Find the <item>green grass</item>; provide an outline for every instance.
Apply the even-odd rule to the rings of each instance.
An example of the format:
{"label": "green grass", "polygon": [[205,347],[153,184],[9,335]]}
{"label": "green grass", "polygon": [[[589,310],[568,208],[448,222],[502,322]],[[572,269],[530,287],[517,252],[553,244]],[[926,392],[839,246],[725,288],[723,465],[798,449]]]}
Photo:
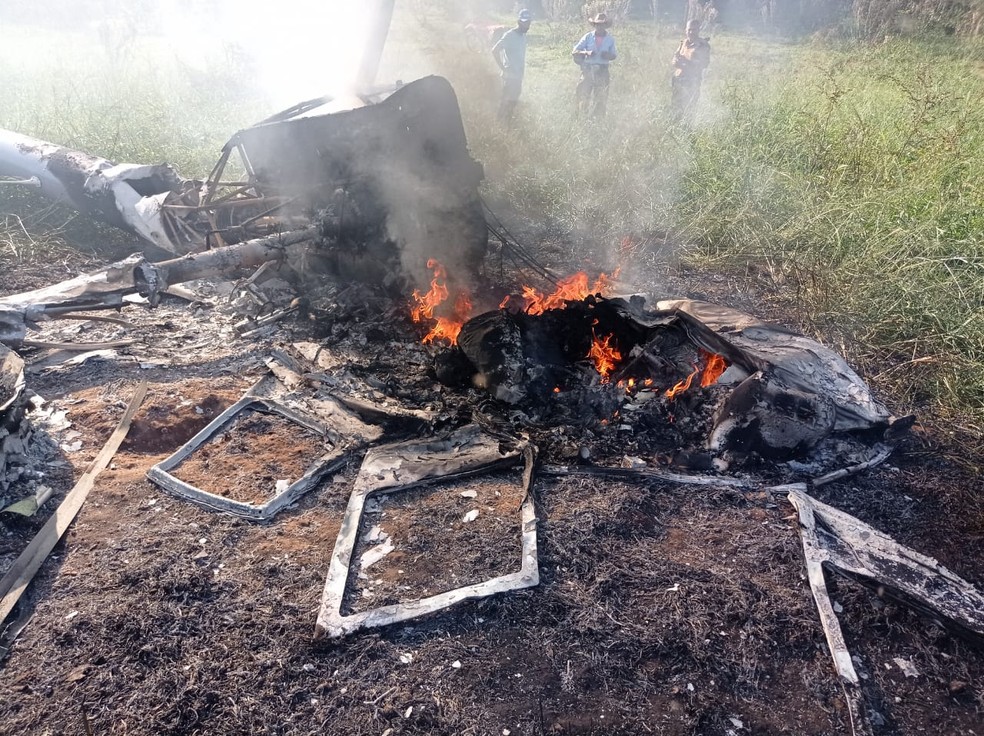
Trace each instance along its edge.
{"label": "green grass", "polygon": [[[2,25],[4,43],[0,48],[0,127],[120,162],[173,164],[186,177],[205,177],[217,160],[223,143],[237,130],[268,115],[272,110],[252,83],[250,71],[241,58],[217,46],[210,58],[205,48],[200,59],[210,67],[208,72],[179,58],[162,38],[138,37],[121,49],[107,49],[91,31],[44,32],[27,26]],[[15,263],[45,263],[45,251],[74,245],[87,250],[96,245],[118,247],[127,252],[140,248],[129,235],[80,217],[64,206],[51,203],[31,189],[0,187],[0,259]]]}
{"label": "green grass", "polygon": [[[743,286],[767,289],[800,317],[801,324],[835,340],[871,379],[892,385],[901,403],[984,417],[984,89],[984,53],[980,44],[950,40],[898,40],[872,47],[841,43],[789,43],[720,33],[712,39],[712,57],[694,129],[676,128],[669,118],[669,61],[679,37],[643,22],[614,28],[619,47],[607,120],[575,121],[572,94],[579,73],[568,54],[585,25],[535,22],[531,33],[526,83],[516,125],[508,131],[494,123],[499,84],[491,58],[466,51],[461,27],[404,5],[392,33],[381,77],[410,79],[431,71],[449,76],[458,91],[473,153],[486,165],[488,198],[525,222],[541,224],[576,244],[570,261],[618,265],[628,249],[640,275],[670,258],[728,272]],[[250,80],[252,71],[242,59],[214,56],[208,74],[177,60],[160,41],[146,40],[126,51],[125,66],[77,33],[38,54],[42,38],[18,33],[0,51],[0,126],[118,160],[173,163],[186,175],[205,175],[229,134],[272,111]]]}
{"label": "green grass", "polygon": [[[984,56],[980,45],[938,40],[899,40],[876,46],[810,43],[795,44],[725,35],[712,38],[712,63],[704,85],[698,122],[691,131],[674,127],[669,118],[669,61],[678,38],[641,23],[614,29],[621,56],[613,67],[610,114],[603,124],[573,120],[571,99],[578,71],[566,54],[584,28],[575,25],[538,23],[532,31],[522,113],[515,131],[504,131],[492,122],[496,83],[485,59],[455,60],[445,67],[461,93],[472,146],[488,166],[492,196],[510,203],[525,219],[546,219],[587,240],[586,249],[617,264],[621,240],[628,235],[641,243],[674,242],[678,258],[732,274],[761,290],[765,273],[768,287],[810,327],[848,344],[849,357],[898,392],[900,402],[923,409],[958,410],[984,419],[984,105]],[[664,248],[633,254],[666,259]]]}
{"label": "green grass", "polygon": [[0,52],[0,127],[114,160],[147,163],[168,161],[188,176],[206,175],[216,160],[222,145],[235,132],[272,112],[250,80],[250,69],[234,56],[224,56],[221,47],[208,59],[208,72],[183,60],[170,50],[165,40],[143,37],[112,53],[88,32],[42,32],[26,27],[6,26],[5,40]]}

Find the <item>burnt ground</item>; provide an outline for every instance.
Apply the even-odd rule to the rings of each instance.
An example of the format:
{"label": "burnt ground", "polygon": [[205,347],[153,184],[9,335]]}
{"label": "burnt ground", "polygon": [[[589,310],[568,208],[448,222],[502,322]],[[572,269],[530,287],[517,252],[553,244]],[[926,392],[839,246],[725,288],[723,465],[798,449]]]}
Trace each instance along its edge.
{"label": "burnt ground", "polygon": [[[659,465],[671,462],[679,447],[659,443],[678,434],[625,435],[615,423],[536,427],[480,394],[443,388],[431,379],[429,355],[399,304],[373,315],[361,309],[336,309],[328,319],[287,322],[252,340],[237,338],[220,299],[192,304],[169,298],[154,312],[136,305],[123,311],[137,344],[69,367],[40,350],[28,350],[29,386],[71,422],[71,428],[39,433],[38,456],[57,495],[34,519],[0,515],[2,565],[13,560],[105,442],[140,380],[151,388],[122,447],[14,613],[18,623],[27,622],[2,665],[1,732],[15,734],[757,734],[851,734],[852,725],[808,587],[794,509],[764,493],[653,482],[633,484],[584,477],[538,478],[535,484],[541,580],[539,587],[464,604],[426,619],[329,642],[312,639],[329,559],[358,466],[358,457],[266,524],[213,512],[165,493],[143,477],[149,466],[166,458],[267,372],[262,360],[273,346],[315,337],[341,359],[339,381],[368,383],[382,393],[436,413],[438,430],[476,418],[528,433],[550,463],[572,463],[589,447],[592,463],[617,466],[630,453]],[[832,592],[879,734],[984,733],[984,654],[926,619],[849,581],[831,579]],[[392,497],[374,518],[397,547],[351,589],[351,610],[499,574],[519,558],[513,485],[506,475]],[[975,584],[984,585],[984,516],[972,463],[952,461],[961,451],[927,421],[878,470],[823,487],[817,496],[930,555]],[[272,441],[284,433],[243,425],[233,429],[215,489],[236,493],[241,478],[281,479],[298,467],[268,467],[288,455]],[[44,262],[2,262],[3,294],[40,286],[99,264],[67,250]],[[711,274],[675,274],[675,295],[730,298],[731,282]],[[82,341],[119,337],[104,325],[58,323],[44,338]],[[786,466],[742,470],[767,485],[796,475]],[[907,676],[896,660],[910,662],[918,675]],[[461,516],[473,507],[481,513],[469,524]],[[232,451],[253,436],[252,452]]]}

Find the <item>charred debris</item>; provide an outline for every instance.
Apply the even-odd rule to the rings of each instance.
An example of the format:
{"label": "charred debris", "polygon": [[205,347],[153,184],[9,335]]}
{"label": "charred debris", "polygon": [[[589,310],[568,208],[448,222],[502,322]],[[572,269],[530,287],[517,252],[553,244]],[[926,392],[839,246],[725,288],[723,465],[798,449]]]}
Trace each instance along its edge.
{"label": "charred debris", "polygon": [[[811,488],[870,470],[885,460],[914,418],[894,416],[840,355],[805,337],[729,308],[689,299],[655,300],[640,294],[616,295],[604,279],[591,284],[584,273],[560,279],[486,218],[478,191],[483,169],[469,154],[454,92],[445,79],[433,77],[363,96],[345,111],[327,97],[306,102],[234,135],[207,179],[188,181],[166,166],[121,165],[6,132],[0,134],[0,172],[168,250],[176,257],[154,264],[139,255],[45,289],[0,298],[0,494],[37,493],[44,472],[31,463],[32,411],[42,403],[25,383],[25,349],[51,347],[31,334],[46,322],[68,318],[94,319],[135,299],[153,306],[174,295],[195,299],[202,279],[233,278],[228,301],[240,318],[235,330],[244,341],[270,342],[282,321],[295,320],[294,339],[269,349],[269,376],[166,460],[148,469],[149,480],[187,501],[258,521],[268,521],[344,463],[362,462],[331,559],[315,634],[335,638],[433,613],[460,601],[538,585],[535,500],[537,475],[573,474],[764,491],[797,507],[809,579],[838,673],[845,686],[857,689],[857,678],[825,590],[825,569],[883,590],[971,639],[984,640],[984,599],[968,582],[859,521],[810,497]],[[381,497],[432,484],[454,484],[477,475],[515,492],[516,571],[481,583],[355,612],[345,596],[362,569],[390,551],[364,522]],[[243,500],[182,480],[181,467],[247,415],[275,417],[289,433],[306,433],[319,447],[300,476]],[[427,350],[431,383],[406,388],[397,374],[382,380],[351,369],[352,355],[337,349],[336,317],[367,346],[378,340],[410,362]],[[491,231],[513,262],[550,289],[494,284],[482,273]],[[8,614],[44,554],[34,545],[0,583]],[[140,350],[125,338],[68,348]],[[440,393],[446,410],[433,409]]]}

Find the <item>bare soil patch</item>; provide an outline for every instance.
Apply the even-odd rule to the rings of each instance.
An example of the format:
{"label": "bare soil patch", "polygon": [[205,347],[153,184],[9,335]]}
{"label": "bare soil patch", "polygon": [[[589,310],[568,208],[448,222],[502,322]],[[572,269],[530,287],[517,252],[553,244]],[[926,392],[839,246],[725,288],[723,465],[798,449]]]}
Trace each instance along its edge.
{"label": "bare soil patch", "polygon": [[277,482],[281,481],[289,485],[299,480],[323,452],[323,442],[315,433],[275,413],[260,413],[247,408],[172,471],[174,476],[206,492],[223,496],[232,500],[262,505],[276,495]]}
{"label": "bare soil patch", "polygon": [[395,549],[370,567],[358,566],[343,603],[343,614],[348,615],[375,607],[417,600],[520,570],[522,548],[520,510],[524,497],[521,473],[515,471],[499,475],[489,474],[425,488],[383,495],[363,514],[359,539],[352,559],[358,559],[376,545],[382,534]]}
{"label": "bare soil patch", "polygon": [[[851,721],[809,592],[793,508],[761,493],[570,477],[535,481],[541,582],[537,588],[463,604],[436,616],[327,643],[312,639],[325,576],[360,457],[267,523],[255,523],[205,509],[165,493],[144,479],[148,467],[170,455],[266,372],[260,359],[274,342],[330,335],[332,348],[351,362],[336,380],[368,382],[389,397],[436,412],[439,428],[502,413],[482,395],[438,387],[414,329],[398,317],[337,313],[331,323],[287,322],[261,343],[236,340],[215,307],[166,301],[155,311],[127,310],[139,343],[115,359],[29,374],[30,387],[65,411],[82,445],[69,453],[52,434],[45,466],[58,495],[35,519],[0,517],[0,563],[12,561],[105,441],[139,380],[150,380],[150,391],[125,442],[59,546],[43,567],[18,611],[31,617],[3,664],[0,732],[22,734],[202,735],[225,734],[707,734],[852,734]],[[916,614],[848,581],[835,581],[833,596],[880,734],[980,734],[984,715],[984,653]],[[364,522],[363,533],[377,525],[394,539],[395,550],[352,581],[352,608],[410,599],[516,569],[519,545],[516,485],[499,475],[390,495]],[[979,585],[984,585],[984,529],[979,478],[947,460],[939,439],[922,428],[877,471],[825,487],[820,498],[878,527]],[[552,462],[577,462],[581,445],[592,448],[591,462],[616,466],[627,453],[670,466],[686,431],[655,427],[626,436],[615,423],[536,428],[507,413]],[[198,481],[219,488],[237,463],[254,484],[272,458],[287,458],[299,441],[294,427],[266,432],[236,430],[249,452],[227,454],[222,469],[200,467]],[[730,282],[691,274],[707,298],[730,293]],[[787,480],[794,470],[781,465],[755,469],[769,482]],[[671,406],[677,423],[689,409],[684,401]],[[919,675],[907,676],[896,660],[910,662]],[[473,522],[461,521],[473,507],[481,512]]]}

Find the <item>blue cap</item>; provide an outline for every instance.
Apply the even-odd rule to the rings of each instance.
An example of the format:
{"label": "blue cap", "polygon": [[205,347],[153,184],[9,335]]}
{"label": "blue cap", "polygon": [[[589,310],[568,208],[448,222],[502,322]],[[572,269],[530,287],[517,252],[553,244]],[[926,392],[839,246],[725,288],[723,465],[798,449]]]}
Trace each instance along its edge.
{"label": "blue cap", "polygon": [[532,20],[532,16],[531,12],[527,9],[523,9],[519,11],[517,20],[520,22],[529,22]]}

